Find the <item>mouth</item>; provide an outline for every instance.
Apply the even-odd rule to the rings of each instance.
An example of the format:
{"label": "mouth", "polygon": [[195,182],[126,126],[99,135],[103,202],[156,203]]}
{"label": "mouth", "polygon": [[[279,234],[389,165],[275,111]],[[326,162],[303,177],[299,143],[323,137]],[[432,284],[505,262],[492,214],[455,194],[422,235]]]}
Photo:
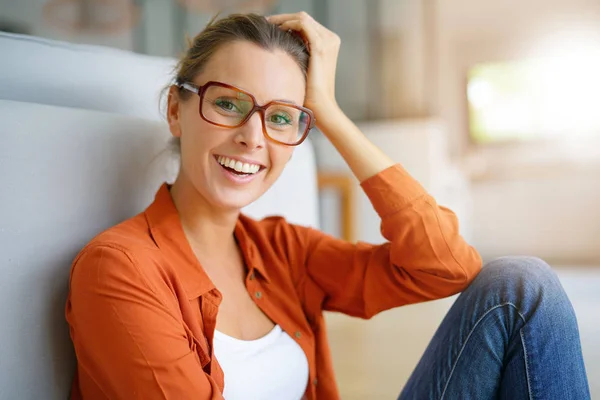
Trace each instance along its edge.
{"label": "mouth", "polygon": [[250,178],[250,179],[258,174],[266,168],[264,165],[256,163],[249,162],[245,162],[238,159],[235,159],[220,155],[214,155],[215,159],[220,166],[229,174],[234,177],[239,178]]}

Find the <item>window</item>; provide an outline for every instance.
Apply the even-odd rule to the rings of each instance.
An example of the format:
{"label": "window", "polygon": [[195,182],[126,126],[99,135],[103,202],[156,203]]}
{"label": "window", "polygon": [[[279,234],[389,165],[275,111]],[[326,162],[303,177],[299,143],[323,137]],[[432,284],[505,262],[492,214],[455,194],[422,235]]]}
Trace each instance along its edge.
{"label": "window", "polygon": [[468,74],[468,84],[467,91],[470,135],[473,141],[479,144],[483,144],[557,138],[576,138],[593,136],[600,137],[600,53],[589,50],[578,54],[564,53],[551,57],[521,61],[482,64],[472,67]]}

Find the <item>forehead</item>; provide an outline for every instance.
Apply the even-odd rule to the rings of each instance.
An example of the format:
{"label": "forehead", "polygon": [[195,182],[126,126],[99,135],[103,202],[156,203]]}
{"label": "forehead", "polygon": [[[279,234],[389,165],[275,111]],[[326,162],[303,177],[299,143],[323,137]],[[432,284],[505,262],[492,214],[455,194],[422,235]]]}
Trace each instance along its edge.
{"label": "forehead", "polygon": [[242,41],[237,41],[223,46],[213,55],[202,72],[196,79],[196,83],[203,84],[208,81],[218,81],[236,86],[253,94],[261,104],[276,99],[284,99],[293,101],[299,105],[303,104],[305,89],[304,77],[299,66],[293,58],[279,49],[272,51],[263,49],[253,43]]}

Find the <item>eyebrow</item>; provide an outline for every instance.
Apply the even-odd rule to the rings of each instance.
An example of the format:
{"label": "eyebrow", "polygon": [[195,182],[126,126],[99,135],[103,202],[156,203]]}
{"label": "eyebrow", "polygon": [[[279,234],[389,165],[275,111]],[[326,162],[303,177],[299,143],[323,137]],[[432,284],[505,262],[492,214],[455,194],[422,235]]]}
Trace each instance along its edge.
{"label": "eyebrow", "polygon": [[[279,99],[275,98],[277,99],[273,99],[266,102],[261,102],[261,104],[267,104],[271,102],[282,102],[291,104],[296,106],[303,107],[303,104],[299,104],[292,100],[286,99]],[[232,83],[226,80],[217,80],[219,79],[213,81],[215,81],[222,82],[235,87],[244,91],[251,94],[256,97],[252,91],[247,89],[243,86],[236,83]],[[194,82],[191,83],[197,86],[197,87],[201,86],[201,85]]]}
{"label": "eyebrow", "polygon": [[281,102],[288,103],[298,106],[302,106],[303,105],[299,105],[295,102],[291,100],[285,99],[274,99],[270,101],[273,102],[273,101],[277,102]]}

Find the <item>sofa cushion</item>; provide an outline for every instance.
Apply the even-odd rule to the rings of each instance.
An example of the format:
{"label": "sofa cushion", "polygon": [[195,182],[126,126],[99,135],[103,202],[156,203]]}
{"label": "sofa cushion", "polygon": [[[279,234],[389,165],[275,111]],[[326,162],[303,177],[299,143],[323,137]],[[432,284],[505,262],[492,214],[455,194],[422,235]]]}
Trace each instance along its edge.
{"label": "sofa cushion", "polygon": [[0,32],[0,99],[13,100],[105,111],[155,120],[163,120],[163,115],[159,108],[159,95],[162,88],[170,82],[172,69],[175,65],[175,59],[149,56],[107,47],[75,44],[25,35],[12,34]]}

